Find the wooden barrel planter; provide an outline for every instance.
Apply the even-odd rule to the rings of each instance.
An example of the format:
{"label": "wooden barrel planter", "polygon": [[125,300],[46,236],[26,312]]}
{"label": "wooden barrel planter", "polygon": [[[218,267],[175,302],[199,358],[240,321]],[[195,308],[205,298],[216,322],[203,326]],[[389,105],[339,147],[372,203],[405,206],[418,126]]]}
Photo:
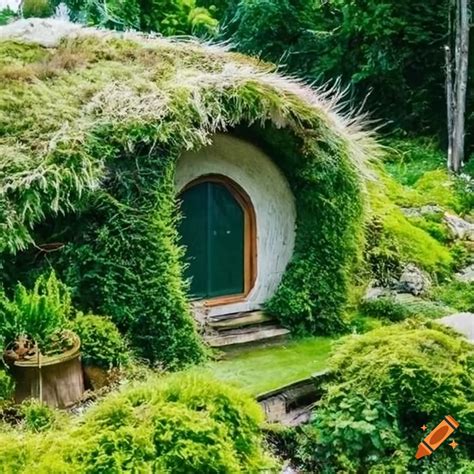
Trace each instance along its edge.
{"label": "wooden barrel planter", "polygon": [[51,356],[43,356],[35,357],[29,360],[15,360],[10,363],[11,372],[16,384],[15,395],[15,401],[19,403],[30,398],[40,399],[49,406],[56,408],[66,408],[79,401],[84,392],[84,380],[82,366],[80,358],[80,340],[75,334],[73,347],[62,354]]}

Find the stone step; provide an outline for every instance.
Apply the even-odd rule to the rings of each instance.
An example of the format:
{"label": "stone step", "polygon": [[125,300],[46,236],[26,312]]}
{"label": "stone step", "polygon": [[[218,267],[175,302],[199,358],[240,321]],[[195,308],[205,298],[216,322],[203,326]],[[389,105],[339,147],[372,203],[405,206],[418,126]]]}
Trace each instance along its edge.
{"label": "stone step", "polygon": [[271,328],[250,328],[241,331],[237,334],[216,336],[208,337],[207,340],[208,344],[212,347],[221,347],[232,346],[251,343],[265,341],[286,336],[289,332],[289,330],[278,327],[273,327]]}
{"label": "stone step", "polygon": [[273,317],[261,311],[251,311],[253,312],[240,313],[236,313],[233,315],[228,315],[224,318],[220,317],[210,317],[207,323],[209,327],[218,331],[244,327],[261,324],[274,321]]}

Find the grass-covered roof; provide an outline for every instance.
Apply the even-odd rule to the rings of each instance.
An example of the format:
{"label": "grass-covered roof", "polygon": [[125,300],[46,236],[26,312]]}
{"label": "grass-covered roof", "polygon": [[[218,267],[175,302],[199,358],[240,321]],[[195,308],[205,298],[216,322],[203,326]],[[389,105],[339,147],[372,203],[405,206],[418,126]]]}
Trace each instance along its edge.
{"label": "grass-covered roof", "polygon": [[[47,263],[63,267],[62,275],[92,309],[110,314],[128,331],[132,322],[142,325],[145,312],[170,322],[177,313],[187,312],[177,236],[173,180],[175,161],[184,150],[196,149],[210,142],[213,134],[243,126],[253,129],[287,177],[297,200],[297,236],[295,254],[277,294],[267,307],[290,325],[310,332],[336,327],[347,286],[348,270],[354,257],[362,208],[363,180],[366,161],[378,151],[370,135],[362,131],[357,120],[339,113],[337,98],[275,73],[275,67],[216,46],[127,33],[94,30],[54,20],[23,20],[0,28],[0,256],[32,251],[30,262],[38,263],[45,254]],[[74,215],[83,220],[68,237],[56,229],[61,217]],[[172,361],[177,356],[169,339],[154,346],[155,357]],[[60,241],[62,252],[52,252],[41,244],[53,244]],[[156,292],[153,297],[136,293],[139,286],[142,292]],[[14,261],[16,275],[21,263]],[[45,230],[45,223],[57,221]],[[70,217],[64,227],[72,227]],[[6,256],[2,266],[9,267]],[[145,338],[139,344],[151,342]]]}

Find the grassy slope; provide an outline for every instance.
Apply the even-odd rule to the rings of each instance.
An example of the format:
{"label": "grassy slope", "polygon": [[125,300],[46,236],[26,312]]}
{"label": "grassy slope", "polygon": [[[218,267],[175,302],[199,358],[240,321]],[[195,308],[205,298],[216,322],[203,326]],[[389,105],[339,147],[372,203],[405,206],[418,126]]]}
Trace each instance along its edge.
{"label": "grassy slope", "polygon": [[242,351],[228,359],[208,364],[208,369],[220,380],[231,382],[255,395],[271,390],[306,377],[325,368],[333,339],[329,338],[316,337],[290,341],[282,345],[248,349]]}

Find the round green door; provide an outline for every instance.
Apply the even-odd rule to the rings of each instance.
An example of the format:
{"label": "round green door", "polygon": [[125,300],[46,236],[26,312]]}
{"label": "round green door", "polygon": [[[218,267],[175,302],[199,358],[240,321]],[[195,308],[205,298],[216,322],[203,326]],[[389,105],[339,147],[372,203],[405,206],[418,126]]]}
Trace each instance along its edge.
{"label": "round green door", "polygon": [[244,292],[244,264],[245,214],[243,209],[229,188],[222,183],[209,181],[199,183],[185,190],[181,196],[181,209],[183,216],[180,225],[181,242],[186,248],[186,260],[188,264],[185,276],[191,279],[190,293],[193,298],[210,298],[219,296],[240,294]]}

